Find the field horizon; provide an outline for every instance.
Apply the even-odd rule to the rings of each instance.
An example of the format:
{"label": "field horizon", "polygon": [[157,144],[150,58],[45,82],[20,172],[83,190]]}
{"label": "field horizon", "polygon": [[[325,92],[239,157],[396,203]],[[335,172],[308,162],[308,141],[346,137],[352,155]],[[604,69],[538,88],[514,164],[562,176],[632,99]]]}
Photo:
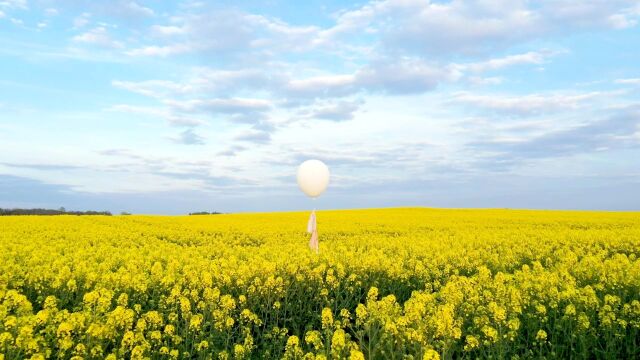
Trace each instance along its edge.
{"label": "field horizon", "polygon": [[[506,211],[539,212],[578,212],[601,213],[640,213],[640,208],[637,210],[611,210],[589,209],[582,209],[524,208],[484,207],[445,207],[415,206],[410,206],[369,207],[357,208],[338,208],[332,209],[318,208],[314,210],[318,213],[327,212],[346,212],[369,211],[398,210],[426,210],[459,211]],[[113,214],[113,216],[165,216],[169,217],[192,216],[213,216],[226,215],[243,214],[247,215],[254,214],[272,214],[309,213],[314,209],[310,208],[307,210],[288,210],[266,211],[248,211],[224,212],[219,214],[197,215],[182,214],[136,213],[129,215]]]}

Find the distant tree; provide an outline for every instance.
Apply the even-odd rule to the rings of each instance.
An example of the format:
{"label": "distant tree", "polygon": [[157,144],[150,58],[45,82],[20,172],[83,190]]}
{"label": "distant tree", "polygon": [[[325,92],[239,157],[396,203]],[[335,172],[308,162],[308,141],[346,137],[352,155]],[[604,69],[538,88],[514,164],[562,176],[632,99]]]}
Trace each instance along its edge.
{"label": "distant tree", "polygon": [[111,216],[112,214],[107,211],[66,211],[63,207],[58,210],[36,208],[36,209],[0,209],[0,216],[17,215],[100,215]]}
{"label": "distant tree", "polygon": [[119,214],[124,216],[128,215],[131,215],[131,213],[129,212],[123,211]]}
{"label": "distant tree", "polygon": [[189,215],[212,215],[221,214],[223,213],[217,212],[212,212],[200,211],[202,212],[197,212],[189,213]]}

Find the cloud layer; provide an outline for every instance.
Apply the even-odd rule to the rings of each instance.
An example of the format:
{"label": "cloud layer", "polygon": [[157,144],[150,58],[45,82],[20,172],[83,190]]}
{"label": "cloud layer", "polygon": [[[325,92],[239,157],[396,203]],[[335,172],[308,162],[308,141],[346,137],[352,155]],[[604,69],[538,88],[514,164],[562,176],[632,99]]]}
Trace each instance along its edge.
{"label": "cloud layer", "polygon": [[[329,208],[398,205],[613,208],[628,208],[640,189],[623,199],[615,188],[634,189],[639,174],[634,161],[640,146],[638,50],[631,45],[639,35],[640,3],[630,0],[599,1],[413,0],[383,0],[354,4],[223,5],[192,1],[165,3],[136,1],[92,2],[44,2],[17,0],[0,2],[1,49],[0,140],[8,150],[0,153],[0,171],[5,189],[16,189],[0,206],[40,203],[44,206],[101,205],[162,212],[169,208],[218,210],[291,209],[309,205],[297,192],[293,176],[298,163],[311,157],[326,160],[333,172]],[[569,189],[561,201],[543,200],[534,193]],[[584,200],[584,192],[603,189],[613,200],[594,195]],[[125,197],[148,201],[150,205],[138,207]],[[29,187],[46,202],[27,195]],[[206,208],[207,201],[220,208]]]}

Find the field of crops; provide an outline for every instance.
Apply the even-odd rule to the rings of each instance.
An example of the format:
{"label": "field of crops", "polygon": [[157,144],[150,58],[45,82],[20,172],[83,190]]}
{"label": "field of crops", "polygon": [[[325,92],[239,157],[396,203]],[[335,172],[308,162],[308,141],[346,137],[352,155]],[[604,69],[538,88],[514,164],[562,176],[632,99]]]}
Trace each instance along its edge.
{"label": "field of crops", "polygon": [[349,211],[319,211],[320,255],[308,251],[307,213],[238,214],[188,217],[116,216],[0,217],[0,359],[45,358],[103,359],[140,358],[165,359],[189,358],[206,359],[282,358],[301,359],[576,358],[640,358],[640,213],[479,210],[385,209]]}

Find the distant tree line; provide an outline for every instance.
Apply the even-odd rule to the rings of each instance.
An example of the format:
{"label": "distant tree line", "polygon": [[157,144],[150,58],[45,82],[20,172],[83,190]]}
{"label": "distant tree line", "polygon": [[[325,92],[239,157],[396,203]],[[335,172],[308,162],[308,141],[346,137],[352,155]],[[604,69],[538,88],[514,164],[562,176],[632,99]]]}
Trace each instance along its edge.
{"label": "distant tree line", "polygon": [[220,212],[209,212],[204,211],[200,212],[197,212],[189,213],[189,215],[210,215],[223,214]]}
{"label": "distant tree line", "polygon": [[111,212],[107,211],[66,211],[63,207],[57,210],[37,208],[33,209],[4,209],[0,208],[0,216],[19,215],[101,215],[112,216]]}

